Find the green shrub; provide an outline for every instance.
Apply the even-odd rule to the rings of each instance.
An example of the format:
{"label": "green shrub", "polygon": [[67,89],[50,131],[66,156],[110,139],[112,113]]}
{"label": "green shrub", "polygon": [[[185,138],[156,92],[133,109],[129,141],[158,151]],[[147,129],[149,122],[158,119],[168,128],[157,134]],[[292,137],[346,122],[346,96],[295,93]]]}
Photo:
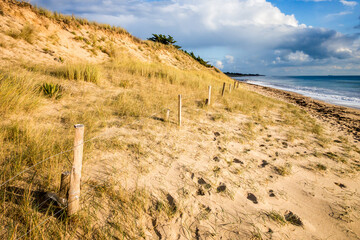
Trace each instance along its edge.
{"label": "green shrub", "polygon": [[186,51],[182,51],[187,54],[195,60],[199,62],[202,65],[208,68],[212,68],[213,66],[211,64],[210,65],[208,61],[206,61],[199,56],[196,57],[194,53],[192,52],[190,52],[190,53],[185,50]]}
{"label": "green shrub", "polygon": [[50,98],[51,98],[55,97],[53,98],[57,99],[61,98],[63,89],[60,84],[45,83],[40,86],[40,92],[44,94],[46,96]]}
{"label": "green shrub", "polygon": [[168,35],[168,37],[165,36],[167,35],[159,34],[153,34],[152,33],[153,37],[147,39],[154,42],[158,42],[163,44],[166,45],[173,45],[175,48],[180,49],[181,47],[177,45],[175,45],[176,41],[174,40],[172,36]]}

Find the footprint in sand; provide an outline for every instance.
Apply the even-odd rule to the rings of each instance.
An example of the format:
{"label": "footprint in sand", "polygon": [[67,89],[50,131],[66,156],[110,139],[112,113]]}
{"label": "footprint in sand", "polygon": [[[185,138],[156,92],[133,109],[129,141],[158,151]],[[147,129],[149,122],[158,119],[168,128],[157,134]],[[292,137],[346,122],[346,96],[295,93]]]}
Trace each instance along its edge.
{"label": "footprint in sand", "polygon": [[275,195],[273,190],[269,190],[269,196],[271,197],[275,197],[277,195]]}
{"label": "footprint in sand", "polygon": [[249,200],[253,202],[254,204],[258,204],[257,198],[254,194],[250,193],[248,193],[247,198]]}
{"label": "footprint in sand", "polygon": [[212,159],[216,162],[220,162],[220,161],[219,157],[216,156]]}
{"label": "footprint in sand", "polygon": [[200,185],[204,185],[208,183],[202,178],[200,178],[199,177],[198,182]]}
{"label": "footprint in sand", "polygon": [[244,164],[242,161],[236,158],[232,161],[235,163],[240,164]]}
{"label": "footprint in sand", "polygon": [[265,160],[263,160],[261,165],[259,167],[263,168],[267,166],[268,165],[270,164]]}
{"label": "footprint in sand", "polygon": [[225,184],[220,184],[217,188],[217,192],[220,193],[220,192],[224,192],[226,189],[227,188]]}
{"label": "footprint in sand", "polygon": [[343,188],[347,188],[346,187],[344,184],[335,182],[336,185],[343,189]]}

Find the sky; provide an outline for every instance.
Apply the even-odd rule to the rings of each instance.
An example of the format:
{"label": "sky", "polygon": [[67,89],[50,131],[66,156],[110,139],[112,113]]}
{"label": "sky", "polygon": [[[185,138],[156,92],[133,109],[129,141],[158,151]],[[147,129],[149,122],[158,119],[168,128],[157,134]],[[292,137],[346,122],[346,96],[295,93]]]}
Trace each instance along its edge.
{"label": "sky", "polygon": [[72,14],[95,21],[122,27],[141,39],[148,39],[153,33],[171,35],[184,50],[192,51],[223,71],[247,73],[257,73],[269,75],[360,75],[360,0],[210,0],[60,0],[30,0],[31,3],[48,9],[66,14]]}

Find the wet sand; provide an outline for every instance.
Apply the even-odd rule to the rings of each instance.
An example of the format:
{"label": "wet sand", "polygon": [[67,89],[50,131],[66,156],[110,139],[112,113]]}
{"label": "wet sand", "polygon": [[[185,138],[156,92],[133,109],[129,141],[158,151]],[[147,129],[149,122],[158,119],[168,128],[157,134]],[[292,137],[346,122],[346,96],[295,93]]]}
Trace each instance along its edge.
{"label": "wet sand", "polygon": [[313,116],[323,121],[328,122],[335,127],[342,131],[345,131],[354,136],[355,139],[359,141],[360,139],[360,110],[352,108],[330,104],[322,101],[313,99],[293,92],[276,89],[243,82],[240,83],[250,90],[261,94],[267,96],[271,97],[291,103],[299,106]]}

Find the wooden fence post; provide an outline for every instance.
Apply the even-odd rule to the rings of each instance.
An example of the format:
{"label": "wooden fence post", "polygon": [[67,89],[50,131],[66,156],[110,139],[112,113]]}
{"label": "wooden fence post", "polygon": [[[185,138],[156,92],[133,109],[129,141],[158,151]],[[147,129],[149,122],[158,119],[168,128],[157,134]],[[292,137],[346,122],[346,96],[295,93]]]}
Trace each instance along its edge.
{"label": "wooden fence post", "polygon": [[70,172],[68,171],[61,173],[61,180],[59,193],[59,197],[66,199],[68,199],[68,195],[70,184]]}
{"label": "wooden fence post", "polygon": [[68,215],[70,216],[74,214],[79,210],[80,196],[81,171],[82,169],[83,150],[84,144],[84,125],[80,124],[78,124],[73,127],[75,127],[74,150],[74,160],[70,176],[70,184],[68,202]]}
{"label": "wooden fence post", "polygon": [[235,79],[234,81],[234,85],[233,89],[236,89],[236,83],[237,83]]}
{"label": "wooden fence post", "polygon": [[223,98],[225,91],[226,83],[223,83],[222,96]]}
{"label": "wooden fence post", "polygon": [[229,85],[229,93],[231,93],[231,92],[232,88],[231,90],[232,85],[230,83]]}
{"label": "wooden fence post", "polygon": [[169,122],[170,114],[170,109],[167,109],[165,121],[168,122]]}
{"label": "wooden fence post", "polygon": [[180,94],[178,97],[178,123],[180,128],[181,126],[181,119],[182,121],[181,114],[182,102],[182,98]]}
{"label": "wooden fence post", "polygon": [[211,86],[209,86],[208,91],[208,98],[207,105],[210,106],[211,100]]}

